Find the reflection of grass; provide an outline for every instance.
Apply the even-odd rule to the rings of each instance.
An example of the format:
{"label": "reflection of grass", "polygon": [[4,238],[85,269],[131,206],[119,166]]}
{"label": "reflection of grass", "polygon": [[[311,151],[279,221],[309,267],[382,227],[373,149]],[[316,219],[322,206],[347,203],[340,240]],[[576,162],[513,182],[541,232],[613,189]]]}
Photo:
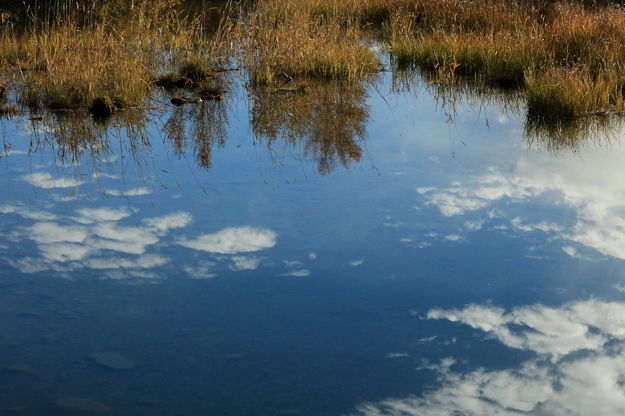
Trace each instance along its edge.
{"label": "reflection of grass", "polygon": [[337,165],[348,167],[352,162],[361,160],[362,150],[360,143],[365,137],[369,113],[366,101],[368,97],[365,86],[358,83],[331,82],[320,85],[312,84],[309,93],[279,92],[265,88],[258,88],[251,92],[251,120],[253,131],[258,138],[265,141],[270,147],[277,139],[283,139],[294,146],[301,145],[304,153],[317,161],[319,173],[328,173],[334,170]]}
{"label": "reflection of grass", "polygon": [[594,141],[601,142],[616,138],[615,133],[619,131],[623,126],[623,122],[622,118],[612,116],[588,117],[569,119],[547,119],[536,116],[528,116],[525,122],[524,129],[524,134],[529,143],[533,143],[539,146],[544,146],[548,151],[557,152],[564,149],[578,149],[580,145],[586,141]]}
{"label": "reflection of grass", "polygon": [[204,168],[211,168],[213,146],[223,147],[226,142],[228,117],[227,116],[227,108],[222,101],[209,101],[197,106],[176,107],[164,126],[164,132],[172,144],[174,152],[181,157],[189,147],[195,152],[197,164]]}
{"label": "reflection of grass", "polygon": [[[418,94],[423,90],[435,97],[438,107],[446,116],[448,122],[454,122],[458,107],[466,105],[480,108],[479,115],[490,109],[500,113],[507,118],[518,119],[523,113],[527,103],[524,93],[517,89],[504,89],[484,85],[466,80],[457,80],[452,84],[438,82],[438,74],[430,72],[418,73],[407,69],[396,71],[393,75],[392,89],[396,93],[405,93]],[[558,151],[568,148],[576,148],[586,141],[605,141],[619,133],[625,120],[617,114],[605,113],[593,113],[583,117],[566,116],[562,111],[556,114],[553,108],[548,114],[530,109],[525,114],[525,119],[521,120],[524,130],[524,136],[530,144],[535,144],[550,151]],[[571,106],[579,105],[574,102]],[[485,119],[487,126],[489,119]]]}

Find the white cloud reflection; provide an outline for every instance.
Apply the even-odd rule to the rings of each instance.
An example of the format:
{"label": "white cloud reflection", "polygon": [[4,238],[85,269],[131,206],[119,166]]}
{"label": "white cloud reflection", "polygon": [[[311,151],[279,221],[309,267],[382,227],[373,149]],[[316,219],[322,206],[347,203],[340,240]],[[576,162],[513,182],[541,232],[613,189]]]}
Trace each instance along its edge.
{"label": "white cloud reflection", "polygon": [[114,209],[106,207],[100,208],[84,208],[76,210],[77,215],[73,220],[82,224],[90,224],[107,221],[117,221],[129,217],[133,213],[127,208]]}
{"label": "white cloud reflection", "polygon": [[250,256],[234,256],[232,259],[233,263],[232,268],[234,270],[254,270],[258,268],[263,259],[258,257]]}
{"label": "white cloud reflection", "polygon": [[225,254],[236,254],[241,253],[254,252],[274,247],[277,242],[277,233],[267,229],[245,226],[239,227],[226,228],[211,234],[203,234],[194,239],[190,240],[183,239],[179,241],[180,245],[196,250],[214,253]]}
{"label": "white cloud reflection", "polygon": [[166,233],[173,229],[183,228],[190,224],[192,220],[191,214],[187,212],[180,211],[169,215],[159,217],[143,219],[143,223],[149,227],[156,230],[160,233]]}
{"label": "white cloud reflection", "polygon": [[217,276],[217,274],[211,271],[216,267],[217,263],[213,262],[209,262],[203,261],[199,265],[195,266],[185,266],[184,270],[191,278],[196,279],[211,279]]}
{"label": "white cloud reflection", "polygon": [[[172,231],[185,229],[193,220],[192,214],[184,211],[179,211],[160,216],[140,219],[138,210],[125,207],[87,207],[75,209],[69,215],[61,216],[16,205],[0,205],[0,214],[19,215],[28,220],[32,220],[31,224],[16,228],[3,237],[14,243],[31,240],[37,249],[23,257],[5,259],[9,264],[24,273],[32,274],[48,271],[64,274],[82,269],[89,269],[100,273],[104,277],[119,279],[126,278],[155,278],[159,275],[153,271],[168,265],[171,261],[169,257],[162,255],[156,246],[183,246],[219,254],[238,254],[258,251],[275,246],[278,235],[270,230],[246,226],[234,228],[225,228],[215,233],[201,235],[195,239],[173,239],[169,236]],[[239,255],[221,257],[222,268],[234,270],[255,270],[261,263],[262,257]],[[181,268],[189,277],[207,279],[217,275],[213,270],[216,263],[203,260],[194,265],[186,265]]]}
{"label": "white cloud reflection", "polygon": [[[510,222],[514,229],[527,232],[542,231],[556,237],[586,246],[606,255],[625,259],[625,176],[620,174],[625,162],[625,153],[617,150],[607,152],[602,148],[585,149],[582,161],[576,152],[563,153],[556,158],[548,154],[530,153],[523,155],[514,165],[512,171],[502,171],[492,167],[486,174],[463,178],[462,183],[456,182],[447,187],[435,188],[417,188],[417,192],[423,196],[426,205],[436,206],[443,216],[459,216],[474,212],[484,219],[489,218],[495,204],[509,203],[516,204],[535,202],[535,197],[547,198],[550,205],[573,208],[575,215],[571,223],[562,218],[550,223],[541,218],[537,221],[516,216]],[[530,217],[533,211],[527,213]]]}
{"label": "white cloud reflection", "polygon": [[470,305],[464,308],[448,310],[437,309],[429,311],[426,319],[441,319],[464,324],[485,332],[509,347],[533,351],[537,357],[524,362],[519,368],[491,371],[481,369],[465,372],[454,370],[455,361],[447,359],[437,365],[424,367],[438,372],[441,386],[422,395],[388,399],[375,403],[365,403],[358,407],[356,414],[367,416],[402,416],[406,415],[433,416],[465,416],[530,414],[540,416],[582,416],[594,414],[616,415],[625,413],[625,389],[622,384],[625,371],[625,304],[590,299],[563,305],[558,308],[536,305],[517,308],[508,312],[490,305]]}
{"label": "white cloud reflection", "polygon": [[62,177],[54,178],[50,173],[46,172],[34,172],[24,176],[23,179],[27,182],[36,187],[47,189],[77,187],[86,182],[77,178],[67,177]]}
{"label": "white cloud reflection", "polygon": [[0,205],[0,214],[15,214],[27,219],[37,220],[42,221],[49,221],[57,219],[56,215],[51,213],[39,210],[33,210],[21,204],[12,205],[10,204]]}

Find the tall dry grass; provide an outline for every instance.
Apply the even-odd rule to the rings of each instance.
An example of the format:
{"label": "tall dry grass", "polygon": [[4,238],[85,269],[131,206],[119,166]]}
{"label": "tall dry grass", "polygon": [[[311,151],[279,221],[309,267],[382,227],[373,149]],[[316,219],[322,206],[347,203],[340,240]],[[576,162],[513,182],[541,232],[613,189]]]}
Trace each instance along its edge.
{"label": "tall dry grass", "polygon": [[528,107],[531,112],[544,112],[556,117],[573,117],[599,112],[623,112],[621,96],[625,78],[625,10],[611,2],[506,0],[495,2],[483,0],[443,0],[437,9],[429,9],[431,0],[408,2],[412,5],[390,16],[390,48],[398,65],[414,65],[438,74],[439,82],[454,82],[460,78],[504,86],[527,87]]}
{"label": "tall dry grass", "polygon": [[[60,2],[54,13],[42,19],[33,17],[25,30],[5,30],[0,35],[0,68],[12,73],[17,82],[19,101],[32,107],[43,105],[53,110],[87,108],[97,99],[104,97],[117,108],[141,105],[149,94],[154,81],[164,71],[183,66],[192,57],[214,62],[224,56],[216,51],[225,43],[219,36],[208,37],[200,15],[187,16],[178,9],[179,1],[173,0],[155,2],[144,0],[110,2],[89,2],[92,6],[87,9],[80,3]],[[102,3],[97,7],[92,5]]]}
{"label": "tall dry grass", "polygon": [[[86,108],[102,97],[115,108],[142,105],[157,78],[164,84],[187,86],[187,79],[195,88],[211,89],[216,67],[236,58],[254,85],[291,86],[314,80],[360,80],[380,69],[380,45],[387,46],[395,64],[426,69],[441,83],[453,84],[462,79],[491,85],[522,88],[526,93],[530,112],[548,112],[557,117],[574,117],[593,113],[623,111],[622,96],[625,83],[625,9],[608,0],[257,0],[240,20],[223,19],[219,30],[208,37],[202,10],[194,14],[180,13],[180,0],[94,0],[90,2],[59,0],[55,12],[32,20],[26,30],[16,30],[7,16],[0,16],[0,69],[5,74],[12,72],[20,101],[31,106],[44,105],[53,109]],[[376,29],[377,43],[370,41],[370,28]]]}
{"label": "tall dry grass", "polygon": [[238,25],[236,37],[241,48],[243,60],[252,82],[258,85],[272,84],[281,79],[290,79],[295,77],[333,80],[355,80],[380,69],[378,58],[366,41],[361,28],[355,20],[340,21],[336,18],[318,19],[311,13],[315,4],[304,2],[295,2],[288,0],[266,0],[259,3],[248,19]]}

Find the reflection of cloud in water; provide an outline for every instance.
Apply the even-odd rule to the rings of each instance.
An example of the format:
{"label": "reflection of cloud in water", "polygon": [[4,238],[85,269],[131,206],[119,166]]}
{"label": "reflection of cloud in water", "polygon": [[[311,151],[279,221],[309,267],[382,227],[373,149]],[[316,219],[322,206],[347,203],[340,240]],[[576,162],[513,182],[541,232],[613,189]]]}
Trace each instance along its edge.
{"label": "reflection of cloud in water", "polygon": [[157,243],[159,239],[154,229],[142,229],[135,227],[130,227],[120,226],[114,223],[101,223],[96,225],[91,230],[92,232],[90,240],[86,243],[97,249],[109,250],[131,254],[141,255],[146,251],[146,247]]}
{"label": "reflection of cloud in water", "polygon": [[563,231],[563,227],[559,226],[556,224],[543,221],[535,224],[523,224],[521,218],[517,217],[511,220],[511,224],[515,229],[526,232],[540,231],[547,232],[559,232]]}
{"label": "reflection of cloud in water", "polygon": [[[162,242],[172,230],[186,228],[192,221],[192,214],[180,211],[161,216],[146,218],[131,225],[122,225],[121,221],[138,214],[138,211],[124,207],[118,208],[79,208],[63,218],[48,212],[28,209],[19,204],[0,206],[0,214],[19,215],[34,222],[30,225],[19,227],[3,237],[15,243],[33,241],[37,249],[34,254],[20,258],[6,258],[7,263],[27,274],[49,271],[65,274],[82,269],[89,269],[103,272],[102,276],[116,279],[127,278],[154,278],[159,276],[150,270],[167,265],[171,260],[164,256],[148,252],[149,248],[157,244],[166,245]],[[212,234],[204,234],[193,240],[180,240],[174,244],[219,254],[235,254],[258,251],[275,246],[278,236],[271,230],[244,226],[235,228],[227,228]],[[230,264],[229,268],[235,270],[254,270],[261,264],[262,257],[240,255],[221,259]],[[217,276],[212,270],[215,263],[201,262],[197,265],[188,265],[182,268],[191,278],[209,278]]]}
{"label": "reflection of cloud in water", "polygon": [[[518,160],[512,173],[505,173],[492,168],[487,174],[465,179],[462,184],[455,183],[445,188],[417,188],[418,192],[424,196],[427,204],[436,206],[444,216],[455,216],[486,209],[492,210],[494,204],[505,200],[517,203],[528,202],[531,198],[547,194],[556,196],[556,204],[561,204],[574,208],[578,218],[571,227],[561,224],[543,222],[528,224],[520,218],[515,218],[511,224],[520,231],[542,230],[595,249],[600,253],[625,259],[625,178],[620,173],[625,161],[625,152],[615,148],[608,152],[603,149],[587,149],[581,161],[579,155],[571,152],[556,158],[541,154],[529,154]],[[489,215],[484,211],[484,218]]]}
{"label": "reflection of cloud in water", "polygon": [[36,210],[32,210],[20,204],[14,205],[5,204],[5,205],[0,206],[0,214],[15,214],[20,216],[26,219],[30,219],[34,220],[45,221],[55,220],[57,216],[51,213],[43,211]]}
{"label": "reflection of cloud in water", "polygon": [[106,194],[112,196],[141,196],[151,194],[153,191],[153,189],[145,187],[141,187],[137,186],[139,187],[129,189],[124,191],[113,189],[109,189],[105,191]]}
{"label": "reflection of cloud in water", "polygon": [[232,268],[234,270],[253,270],[257,269],[261,262],[262,258],[251,256],[234,256],[232,259],[233,263]]}
{"label": "reflection of cloud in water", "polygon": [[144,219],[142,222],[150,228],[156,230],[160,233],[166,233],[172,229],[177,229],[186,227],[192,220],[191,214],[181,211],[168,215],[160,217]]}
{"label": "reflection of cloud in water", "polygon": [[196,238],[191,240],[184,239],[179,241],[179,245],[201,251],[223,254],[233,254],[260,251],[275,246],[277,242],[277,237],[276,233],[270,230],[261,228],[254,228],[246,226],[240,227],[225,228],[217,232],[210,234],[203,234]]}
{"label": "reflection of cloud in water", "polygon": [[77,187],[83,184],[85,182],[76,178],[70,178],[64,177],[54,178],[50,173],[44,172],[36,172],[24,176],[23,179],[27,182],[34,186],[45,189],[66,188],[73,187]]}
{"label": "reflection of cloud in water", "polygon": [[356,414],[368,416],[397,415],[444,416],[464,415],[469,416],[494,415],[509,416],[527,413],[540,416],[558,416],[613,415],[625,413],[625,392],[622,381],[625,370],[625,328],[623,324],[625,304],[590,300],[572,303],[556,308],[539,305],[518,308],[509,312],[490,306],[472,305],[458,310],[431,310],[427,316],[431,319],[444,319],[463,323],[493,335],[505,345],[537,352],[537,358],[526,361],[519,368],[495,371],[479,369],[465,373],[453,371],[454,360],[443,360],[440,365],[427,367],[438,371],[442,385],[438,388],[418,396],[390,399],[377,403],[362,404]]}
{"label": "reflection of cloud in water", "polygon": [[60,225],[56,223],[48,222],[39,222],[26,229],[28,230],[30,239],[40,244],[66,242],[81,243],[88,237],[89,233],[86,227],[73,225]]}
{"label": "reflection of cloud in water", "polygon": [[118,221],[132,215],[131,211],[125,208],[119,209],[113,209],[104,207],[102,208],[84,208],[76,210],[78,216],[74,218],[74,221],[83,224],[90,224],[105,221]]}
{"label": "reflection of cloud in water", "polygon": [[299,277],[306,277],[310,275],[311,271],[305,268],[304,269],[304,264],[300,261],[296,260],[290,261],[292,260],[283,260],[284,265],[287,270],[286,272],[281,274],[282,276]]}
{"label": "reflection of cloud in water", "polygon": [[109,257],[105,258],[92,258],[87,260],[86,264],[93,269],[148,269],[164,265],[168,263],[169,259],[156,255],[143,255],[134,259],[118,258],[113,258]]}
{"label": "reflection of cloud in water", "polygon": [[[573,352],[585,349],[595,349],[603,345],[612,337],[625,338],[625,304],[605,302],[592,299],[587,301],[568,304],[556,309],[542,305],[518,308],[506,314],[503,309],[490,306],[470,305],[462,309],[452,310],[431,310],[427,315],[427,319],[444,319],[454,322],[459,322],[489,333],[505,345],[514,348],[525,349],[557,358]],[[524,329],[512,328],[517,325],[521,325]]]}
{"label": "reflection of cloud in water", "polygon": [[350,262],[350,266],[355,267],[357,267],[363,264],[364,264],[365,260],[364,258],[362,259],[360,259]]}
{"label": "reflection of cloud in water", "polygon": [[213,278],[218,275],[210,271],[217,265],[213,262],[202,262],[196,266],[185,266],[184,270],[191,278],[196,279],[209,279]]}
{"label": "reflection of cloud in water", "polygon": [[[138,270],[155,268],[166,264],[169,260],[164,257],[145,253],[148,247],[157,243],[166,231],[181,224],[171,220],[191,215],[184,213],[178,213],[167,216],[143,220],[147,223],[155,226],[142,228],[122,226],[116,222],[133,214],[127,209],[96,208],[94,209],[83,208],[75,211],[75,215],[66,219],[65,223],[40,221],[23,228],[18,240],[27,239],[36,243],[38,251],[37,256],[7,260],[10,264],[25,273],[35,273],[45,271],[67,272],[85,268],[97,270],[117,269]],[[129,273],[137,277],[139,273]]]}
{"label": "reflection of cloud in water", "polygon": [[283,276],[300,277],[306,277],[310,275],[311,273],[309,270],[305,269],[301,269],[299,270],[295,270],[289,271],[283,274]]}

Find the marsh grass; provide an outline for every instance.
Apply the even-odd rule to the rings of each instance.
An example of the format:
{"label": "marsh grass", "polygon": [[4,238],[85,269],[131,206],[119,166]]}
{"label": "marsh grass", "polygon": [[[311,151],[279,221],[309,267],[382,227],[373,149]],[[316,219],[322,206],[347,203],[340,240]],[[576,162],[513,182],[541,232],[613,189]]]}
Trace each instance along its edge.
{"label": "marsh grass", "polygon": [[527,103],[529,115],[533,117],[550,118],[570,118],[610,112],[620,112],[624,111],[623,81],[620,76],[612,73],[602,73],[594,74],[586,68],[552,68],[539,72],[529,72],[526,77],[527,89]]}
{"label": "marsh grass", "polygon": [[280,81],[280,77],[354,81],[379,70],[379,61],[376,54],[367,43],[360,26],[354,21],[340,21],[332,16],[326,19],[316,19],[311,13],[311,4],[286,0],[269,0],[260,2],[246,21],[238,25],[236,37],[243,53],[243,62],[247,69],[251,83],[258,85],[270,85]]}
{"label": "marsh grass", "polygon": [[338,166],[348,167],[351,163],[360,161],[363,156],[362,144],[366,136],[366,126],[369,119],[369,109],[366,103],[368,98],[367,87],[362,82],[352,83],[337,81],[324,82],[318,81],[310,84],[309,93],[281,92],[260,88],[253,89],[250,93],[251,108],[250,112],[251,126],[256,138],[270,148],[280,139],[292,146],[301,149],[303,154],[317,161],[317,169],[322,174],[329,174]]}
{"label": "marsh grass", "polygon": [[[401,66],[416,66],[437,74],[439,83],[452,83],[457,78],[469,78],[477,82],[506,87],[525,87],[528,101],[528,110],[532,115],[541,114],[545,117],[582,117],[604,112],[623,112],[623,81],[625,77],[625,10],[611,2],[555,1],[548,2],[503,0],[498,2],[488,2],[484,0],[443,0],[438,11],[432,9],[425,15],[416,8],[406,8],[390,18],[390,47],[396,63]],[[429,1],[422,1],[421,11]]]}
{"label": "marsh grass", "polygon": [[[31,108],[43,106],[53,110],[104,109],[104,113],[144,105],[155,85],[171,89],[183,88],[216,97],[222,87],[220,67],[231,67],[236,60],[253,86],[293,89],[320,81],[356,83],[381,70],[379,51],[388,48],[395,66],[420,68],[439,84],[456,85],[460,79],[483,85],[517,89],[527,95],[528,112],[549,117],[583,117],[604,112],[623,112],[623,87],[625,83],[625,10],[612,1],[546,0],[258,0],[248,9],[229,1],[229,12],[221,15],[216,30],[208,30],[205,23],[210,20],[203,8],[191,13],[180,12],[181,0],[95,0],[88,2],[57,0],[52,10],[31,16],[26,26],[17,30],[10,15],[0,14],[0,70],[11,82],[19,102]],[[371,42],[373,32],[377,42]]]}
{"label": "marsh grass", "polygon": [[[113,103],[116,109],[141,106],[150,94],[153,83],[164,68],[179,66],[183,72],[198,82],[207,76],[202,70],[211,60],[218,61],[222,56],[218,50],[221,39],[217,36],[207,37],[201,16],[190,17],[182,14],[175,7],[179,2],[172,0],[155,2],[139,0],[131,2],[106,2],[87,10],[68,1],[57,7],[56,12],[45,19],[31,21],[28,28],[22,31],[5,31],[0,36],[0,67],[18,81],[18,101],[34,109],[42,105],[52,110],[67,110],[89,108],[102,101]],[[113,3],[122,4],[117,8],[110,8]],[[184,66],[183,62],[192,62],[193,66]],[[131,4],[133,9],[122,13]]]}
{"label": "marsh grass", "polygon": [[399,67],[416,67],[434,75],[438,83],[453,85],[460,79],[491,86],[520,89],[527,95],[529,112],[544,113],[549,117],[582,117],[604,112],[622,112],[622,88],[625,78],[625,10],[613,1],[555,0],[311,0],[260,0],[248,19],[238,27],[238,36],[251,82],[258,85],[279,84],[295,78],[359,80],[379,68],[377,58],[366,41],[368,30],[373,28],[387,41],[393,62]]}

